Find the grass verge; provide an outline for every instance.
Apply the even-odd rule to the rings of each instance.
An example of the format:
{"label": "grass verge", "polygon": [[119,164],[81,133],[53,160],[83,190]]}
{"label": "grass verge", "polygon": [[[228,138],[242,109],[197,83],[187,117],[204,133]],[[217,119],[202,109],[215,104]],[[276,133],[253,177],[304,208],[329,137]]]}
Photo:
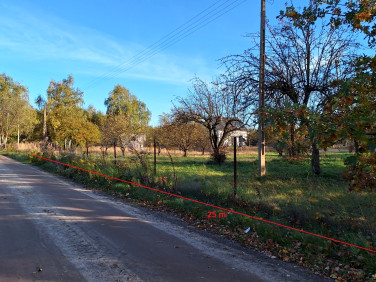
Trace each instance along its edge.
{"label": "grass verge", "polygon": [[[371,249],[376,249],[376,194],[368,192],[356,193],[347,192],[348,184],[342,180],[341,175],[344,168],[343,161],[347,154],[341,153],[333,153],[322,156],[322,174],[319,178],[311,174],[309,160],[290,162],[270,152],[267,156],[267,177],[257,177],[256,155],[239,155],[238,160],[238,201],[233,201],[232,160],[220,166],[212,163],[205,157],[174,158],[173,166],[168,157],[158,157],[157,176],[151,173],[151,157],[142,155],[142,161],[136,156],[128,156],[120,159],[117,165],[113,165],[112,160],[96,157],[86,158],[70,155],[60,157],[59,161],[126,180],[177,193],[184,196],[266,219]],[[153,209],[161,209],[177,213],[196,227],[212,231],[238,241],[247,246],[289,262],[293,262],[340,281],[362,281],[376,279],[376,255],[372,253],[254,220],[246,217],[229,213],[222,217],[208,218],[208,213],[215,209],[143,189],[86,172],[33,158],[29,154],[18,152],[6,152],[7,155],[24,162],[38,165],[51,172],[60,174],[89,187],[97,188]],[[216,210],[217,214],[224,211]]]}

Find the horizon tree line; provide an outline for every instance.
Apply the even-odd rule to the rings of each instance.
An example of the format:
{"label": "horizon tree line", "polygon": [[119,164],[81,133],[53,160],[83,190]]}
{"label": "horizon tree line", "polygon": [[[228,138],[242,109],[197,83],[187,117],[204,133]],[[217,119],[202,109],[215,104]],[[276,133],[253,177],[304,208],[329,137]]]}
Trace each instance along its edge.
{"label": "horizon tree line", "polygon": [[[259,58],[256,52],[258,44],[240,54],[228,56],[220,60],[225,72],[212,82],[206,82],[197,77],[193,79],[187,96],[177,98],[169,114],[161,117],[161,127],[151,130],[146,130],[151,115],[145,105],[121,85],[115,86],[105,101],[107,109],[106,114],[98,112],[93,108],[83,109],[82,91],[74,89],[72,75],[60,82],[51,81],[45,99],[39,96],[36,101],[39,110],[33,110],[28,101],[28,90],[4,74],[0,76],[0,108],[0,141],[3,148],[10,136],[27,136],[51,141],[71,150],[73,144],[85,147],[87,155],[89,146],[100,143],[104,149],[113,146],[116,163],[116,148],[120,146],[123,155],[131,137],[144,131],[152,131],[153,136],[166,145],[180,148],[184,154],[197,143],[193,136],[210,146],[214,160],[220,163],[225,160],[224,140],[233,132],[244,126],[255,126],[259,116],[263,115],[273,139],[275,149],[282,154],[286,152],[291,159],[310,152],[312,172],[317,175],[321,174],[320,149],[324,150],[336,143],[351,139],[355,147],[355,156],[346,160],[348,166],[347,177],[354,182],[353,189],[358,190],[365,186],[376,186],[375,138],[376,116],[375,80],[376,60],[373,48],[376,44],[376,9],[365,0],[347,1],[342,5],[337,1],[327,1],[315,0],[298,11],[292,3],[277,17],[280,21],[275,26],[268,25],[269,34],[266,41],[266,62],[265,79],[266,107],[258,112],[259,74]],[[370,55],[359,54],[356,40],[356,30],[367,36]],[[175,138],[161,137],[166,131]],[[223,124],[223,132],[219,134],[218,125]]]}

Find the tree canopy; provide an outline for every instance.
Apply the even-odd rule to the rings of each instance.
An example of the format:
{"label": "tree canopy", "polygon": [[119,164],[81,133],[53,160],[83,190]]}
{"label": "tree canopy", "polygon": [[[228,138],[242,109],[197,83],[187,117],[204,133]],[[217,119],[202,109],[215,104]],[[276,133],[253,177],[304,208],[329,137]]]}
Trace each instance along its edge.
{"label": "tree canopy", "polygon": [[246,93],[237,89],[218,83],[211,83],[209,84],[198,78],[194,78],[192,87],[187,97],[177,99],[178,104],[173,107],[173,114],[176,120],[183,123],[194,122],[203,126],[208,130],[209,139],[213,152],[213,156],[216,161],[220,163],[224,156],[223,147],[226,138],[233,132],[241,128],[248,124],[252,117],[252,112],[248,109],[249,105],[245,99]]}
{"label": "tree canopy", "polygon": [[109,97],[105,100],[105,104],[107,107],[107,116],[104,128],[104,138],[108,144],[113,145],[115,158],[116,163],[116,148],[119,144],[123,153],[130,140],[131,135],[135,136],[145,130],[149,122],[151,114],[144,103],[138,100],[137,97],[131,94],[128,89],[120,85],[116,85],[113,90],[109,93]]}
{"label": "tree canopy", "polygon": [[51,81],[47,90],[47,119],[50,130],[48,130],[50,137],[53,141],[61,142],[67,139],[71,140],[78,130],[80,121],[84,119],[84,114],[81,107],[83,103],[83,92],[78,89],[73,89],[74,80],[72,76],[68,76],[68,78],[64,79],[60,82]]}
{"label": "tree canopy", "polygon": [[[354,35],[344,27],[334,28],[318,17],[321,11],[316,5],[310,5],[299,12],[292,6],[286,8],[286,12],[281,12],[281,21],[275,26],[268,26],[269,35],[266,40],[266,64],[265,76],[266,108],[264,112],[268,118],[269,125],[282,131],[281,138],[277,141],[282,145],[288,141],[290,145],[289,152],[293,157],[296,153],[296,142],[297,134],[304,134],[306,138],[310,140],[312,155],[312,169],[315,174],[320,174],[319,149],[322,145],[319,125],[324,121],[324,110],[337,93],[339,80],[343,80],[352,76],[353,68],[351,62],[355,58],[354,51],[358,45],[354,43]],[[226,68],[228,84],[248,89],[248,101],[256,107],[258,103],[259,81],[259,57],[251,48],[242,54],[225,57],[222,61]]]}
{"label": "tree canopy", "polygon": [[16,82],[10,77],[5,74],[1,74],[0,77],[0,143],[1,147],[5,147],[8,141],[9,136],[13,133],[19,131],[19,127],[26,129],[32,121],[30,118],[33,116],[32,109],[29,103],[29,99],[28,92],[27,88]]}

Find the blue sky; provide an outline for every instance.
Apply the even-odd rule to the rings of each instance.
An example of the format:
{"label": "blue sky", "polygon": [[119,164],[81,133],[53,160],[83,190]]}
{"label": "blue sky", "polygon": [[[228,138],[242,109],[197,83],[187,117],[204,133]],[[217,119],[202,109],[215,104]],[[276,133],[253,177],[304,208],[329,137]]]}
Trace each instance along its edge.
{"label": "blue sky", "polygon": [[[120,84],[124,86],[145,103],[152,113],[151,125],[156,125],[160,114],[170,111],[173,100],[178,96],[185,96],[191,80],[195,75],[209,81],[221,72],[218,60],[227,55],[240,53],[251,46],[251,40],[246,34],[258,32],[260,23],[260,0],[247,0],[232,10],[180,41],[124,72],[117,72],[115,77],[111,71],[186,22],[199,13],[219,1],[217,0],[109,0],[105,1],[93,0],[67,0],[63,1],[23,0],[6,1],[0,0],[0,73],[5,73],[28,88],[31,102],[40,94],[45,96],[50,80],[60,81],[71,74],[75,80],[75,86],[84,92],[85,107],[91,105],[105,113],[104,101],[115,85]],[[273,22],[286,1],[267,0],[267,17]],[[220,0],[217,5],[227,5],[236,0]]]}

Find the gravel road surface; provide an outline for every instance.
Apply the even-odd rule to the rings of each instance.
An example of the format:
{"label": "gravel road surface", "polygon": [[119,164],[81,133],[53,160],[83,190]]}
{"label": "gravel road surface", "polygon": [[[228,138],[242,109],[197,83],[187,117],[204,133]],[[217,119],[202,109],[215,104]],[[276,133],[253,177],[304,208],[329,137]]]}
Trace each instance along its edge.
{"label": "gravel road surface", "polygon": [[298,266],[280,261],[244,248],[224,238],[194,229],[173,215],[157,212],[134,206],[100,192],[83,188],[58,176],[47,173],[38,168],[20,163],[0,155],[0,281],[319,281],[323,279]]}

